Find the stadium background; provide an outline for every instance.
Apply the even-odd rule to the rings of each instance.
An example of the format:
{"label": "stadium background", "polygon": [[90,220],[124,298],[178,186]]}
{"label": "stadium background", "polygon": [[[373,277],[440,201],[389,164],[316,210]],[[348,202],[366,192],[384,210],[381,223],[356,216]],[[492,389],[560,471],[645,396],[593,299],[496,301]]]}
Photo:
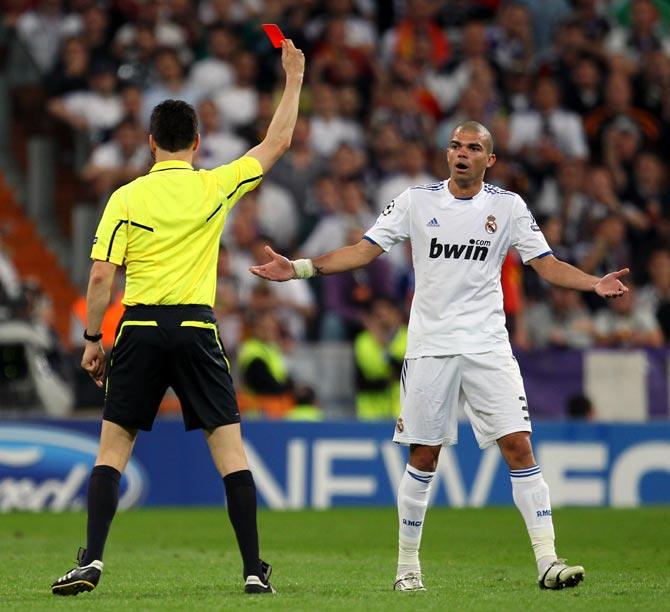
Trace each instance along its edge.
{"label": "stadium background", "polygon": [[[664,0],[384,1],[71,0],[2,0],[0,46],[0,509],[66,509],[81,505],[86,470],[93,458],[102,395],[79,368],[91,238],[110,191],[148,170],[147,119],[152,106],[165,97],[183,98],[198,107],[203,143],[195,165],[208,168],[234,159],[263,137],[282,85],[280,60],[259,26],[276,21],[307,55],[305,86],[292,147],[257,189],[238,204],[223,234],[216,306],[223,340],[233,361],[262,503],[274,508],[327,507],[334,505],[392,505],[402,453],[389,442],[397,409],[397,376],[413,282],[407,251],[400,247],[362,271],[310,281],[268,285],[249,275],[247,266],[262,260],[265,243],[292,257],[311,256],[356,240],[393,196],[410,185],[446,179],[445,146],[452,126],[466,118],[479,120],[493,131],[498,159],[486,180],[523,195],[557,255],[595,274],[631,266],[630,297],[606,303],[589,295],[547,287],[510,252],[502,272],[510,339],[523,369],[540,459],[558,505],[637,505],[670,501],[669,346],[670,336],[670,37],[670,3]],[[179,434],[178,402],[168,393],[154,434],[140,437],[134,471],[123,481],[132,503],[190,505],[218,503],[223,499],[200,438]],[[444,453],[435,503],[457,506],[512,503],[498,455],[479,453],[465,424],[458,449]],[[121,310],[121,283],[104,329],[108,347]],[[174,479],[161,471],[171,464]]]}

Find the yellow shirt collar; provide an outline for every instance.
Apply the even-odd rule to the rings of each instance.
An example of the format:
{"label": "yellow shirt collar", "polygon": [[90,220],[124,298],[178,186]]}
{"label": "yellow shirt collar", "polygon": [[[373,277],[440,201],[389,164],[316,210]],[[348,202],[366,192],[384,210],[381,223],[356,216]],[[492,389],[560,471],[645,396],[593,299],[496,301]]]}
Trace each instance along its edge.
{"label": "yellow shirt collar", "polygon": [[169,160],[165,161],[159,162],[153,165],[149,173],[160,171],[174,169],[182,169],[193,170],[192,165],[187,162],[179,160]]}

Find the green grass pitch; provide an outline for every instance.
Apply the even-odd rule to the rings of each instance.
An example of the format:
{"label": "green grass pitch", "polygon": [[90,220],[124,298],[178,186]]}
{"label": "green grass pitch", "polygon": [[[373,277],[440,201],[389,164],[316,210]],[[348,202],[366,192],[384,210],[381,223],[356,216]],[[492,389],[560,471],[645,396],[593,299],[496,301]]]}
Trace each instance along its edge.
{"label": "green grass pitch", "polygon": [[554,513],[559,553],[586,567],[586,580],[578,588],[555,592],[538,590],[532,556],[523,523],[515,508],[461,509],[430,509],[423,537],[422,560],[427,592],[413,593],[392,592],[396,558],[397,521],[394,509],[342,509],[323,511],[281,512],[262,511],[259,518],[262,554],[274,567],[273,581],[279,595],[247,597],[242,592],[241,565],[225,509],[143,509],[117,514],[106,553],[104,573],[97,590],[69,598],[50,595],[50,582],[71,568],[78,545],[84,541],[85,517],[82,513],[0,515],[0,607],[4,610],[213,610],[236,609],[273,610],[384,610],[573,610],[670,610],[670,507],[630,510],[594,509],[559,509]]}

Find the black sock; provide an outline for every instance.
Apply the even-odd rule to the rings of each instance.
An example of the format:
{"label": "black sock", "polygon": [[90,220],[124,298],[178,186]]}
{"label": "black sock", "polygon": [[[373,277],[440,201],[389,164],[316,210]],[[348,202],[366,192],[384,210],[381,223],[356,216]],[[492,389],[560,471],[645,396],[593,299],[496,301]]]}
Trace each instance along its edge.
{"label": "black sock", "polygon": [[236,535],[244,566],[244,578],[250,575],[261,577],[261,573],[256,515],[257,502],[256,497],[256,490],[252,474],[248,469],[228,474],[223,479],[226,491],[228,514]]}
{"label": "black sock", "polygon": [[117,508],[119,497],[119,486],[121,473],[113,467],[104,465],[98,465],[93,468],[89,481],[88,494],[87,550],[81,565],[87,565],[96,560],[102,560],[104,547],[112,520]]}

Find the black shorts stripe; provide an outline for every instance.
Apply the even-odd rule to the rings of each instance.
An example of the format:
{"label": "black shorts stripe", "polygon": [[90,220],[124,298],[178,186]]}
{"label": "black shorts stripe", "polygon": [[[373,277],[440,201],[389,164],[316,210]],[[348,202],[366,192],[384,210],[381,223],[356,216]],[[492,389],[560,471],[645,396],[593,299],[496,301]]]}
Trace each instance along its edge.
{"label": "black shorts stripe", "polygon": [[127,224],[129,222],[126,220],[120,220],[117,224],[112,233],[106,257],[106,261],[109,262],[113,246],[114,239],[116,234],[118,230],[123,224]]}
{"label": "black shorts stripe", "polygon": [[227,196],[227,199],[229,199],[233,197],[233,196],[241,186],[247,183],[255,181],[262,178],[263,176],[262,174],[257,176],[244,180],[237,184],[237,185],[233,191]]}
{"label": "black shorts stripe", "polygon": [[207,218],[205,222],[207,222],[216,215],[217,212],[219,212],[223,206],[222,202]]}

